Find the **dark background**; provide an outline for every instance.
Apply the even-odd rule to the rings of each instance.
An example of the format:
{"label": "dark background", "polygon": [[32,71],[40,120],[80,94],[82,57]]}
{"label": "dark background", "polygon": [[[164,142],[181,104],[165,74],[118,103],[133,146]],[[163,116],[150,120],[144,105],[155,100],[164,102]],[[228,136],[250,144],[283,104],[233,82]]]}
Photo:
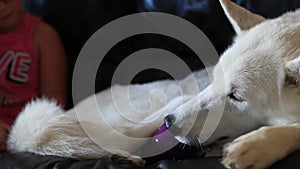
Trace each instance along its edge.
{"label": "dark background", "polygon": [[[72,106],[71,92],[72,86],[71,80],[74,66],[79,53],[85,43],[93,33],[103,26],[111,21],[123,16],[133,13],[151,11],[162,12],[177,15],[191,22],[201,29],[211,41],[218,53],[222,53],[229,45],[234,35],[233,29],[224,15],[222,10],[217,0],[24,0],[25,11],[26,10],[35,15],[42,18],[56,29],[60,35],[66,51],[68,63],[68,97],[69,102],[68,107]],[[96,93],[111,86],[111,79],[115,69],[121,61],[129,55],[139,50],[152,47],[164,49],[174,53],[178,56],[189,66],[191,70],[195,70],[203,68],[202,63],[192,50],[191,50],[183,44],[169,37],[150,34],[131,37],[122,41],[109,51],[99,68],[95,83]],[[272,18],[280,15],[286,11],[295,9],[300,6],[299,0],[235,0],[235,2],[251,10],[268,18]],[[140,72],[132,81],[132,83],[143,83],[160,79],[172,78],[168,73],[158,70],[151,69]]]}

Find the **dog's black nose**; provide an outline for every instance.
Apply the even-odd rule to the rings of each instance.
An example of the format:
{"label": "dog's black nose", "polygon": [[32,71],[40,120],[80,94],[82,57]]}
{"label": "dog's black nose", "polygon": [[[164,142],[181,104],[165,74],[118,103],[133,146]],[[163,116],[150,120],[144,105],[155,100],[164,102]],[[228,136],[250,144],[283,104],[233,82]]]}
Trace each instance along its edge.
{"label": "dog's black nose", "polygon": [[168,128],[169,129],[174,123],[176,119],[176,117],[172,115],[168,115],[164,118],[164,122],[167,129]]}

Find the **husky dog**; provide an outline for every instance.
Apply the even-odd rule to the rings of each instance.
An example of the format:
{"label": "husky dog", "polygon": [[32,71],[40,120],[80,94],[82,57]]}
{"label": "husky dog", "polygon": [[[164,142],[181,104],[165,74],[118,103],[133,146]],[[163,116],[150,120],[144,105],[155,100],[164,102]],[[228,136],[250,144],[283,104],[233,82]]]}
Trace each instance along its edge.
{"label": "husky dog", "polygon": [[[292,152],[300,148],[300,53],[300,10],[287,13],[278,18],[267,20],[260,16],[252,13],[228,0],[219,0],[237,35],[232,46],[227,49],[222,55],[213,72],[213,80],[211,84],[190,101],[181,106],[178,110],[169,115],[166,122],[174,126],[182,131],[188,126],[187,124],[195,118],[197,119],[194,125],[187,135],[182,132],[177,133],[177,137],[181,142],[188,143],[205,140],[204,144],[209,144],[222,137],[233,138],[237,136],[242,135],[224,147],[224,155],[222,163],[228,168],[237,169],[262,169],[285,157]],[[218,126],[215,131],[210,137],[206,139],[207,133],[200,133],[201,129],[204,125],[202,119],[211,113],[215,113],[223,109],[222,117]]]}
{"label": "husky dog", "polygon": [[[8,141],[8,148],[13,151],[26,151],[44,155],[53,155],[80,159],[105,158],[114,159],[114,154],[128,158],[138,165],[143,165],[144,161],[139,157],[135,155],[135,151],[146,142],[143,138],[148,137],[162,124],[163,120],[170,129],[176,129],[176,139],[187,144],[201,144],[208,145],[222,138],[235,139],[224,148],[224,157],[222,162],[227,168],[238,169],[262,169],[285,157],[292,152],[300,148],[300,81],[300,10],[288,13],[274,19],[267,20],[261,16],[252,13],[228,0],[219,0],[237,35],[232,46],[225,51],[213,71],[213,80],[210,84],[207,74],[203,71],[197,72],[178,82],[167,80],[142,85],[116,86],[85,99],[70,110],[65,112],[53,102],[45,100],[36,100],[26,106],[17,119],[10,134]],[[207,125],[205,119],[210,117],[218,123],[214,131],[205,130]],[[128,91],[133,91],[131,97],[127,96]],[[147,100],[151,93],[150,102]]]}

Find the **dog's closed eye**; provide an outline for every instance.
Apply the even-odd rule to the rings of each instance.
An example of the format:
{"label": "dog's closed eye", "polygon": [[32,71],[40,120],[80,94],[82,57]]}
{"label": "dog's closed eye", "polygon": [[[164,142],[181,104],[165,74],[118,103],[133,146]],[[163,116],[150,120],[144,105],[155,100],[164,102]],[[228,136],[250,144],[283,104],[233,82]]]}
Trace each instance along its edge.
{"label": "dog's closed eye", "polygon": [[243,102],[247,100],[243,98],[239,95],[234,92],[232,92],[227,95],[230,99],[238,102]]}

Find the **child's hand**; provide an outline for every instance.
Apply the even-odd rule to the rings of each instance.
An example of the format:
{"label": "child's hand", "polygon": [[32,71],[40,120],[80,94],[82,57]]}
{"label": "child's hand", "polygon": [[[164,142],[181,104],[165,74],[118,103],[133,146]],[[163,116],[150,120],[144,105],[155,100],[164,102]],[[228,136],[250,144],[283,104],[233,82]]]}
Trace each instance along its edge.
{"label": "child's hand", "polygon": [[7,137],[11,129],[12,128],[8,125],[0,121],[0,149],[3,150],[7,150],[6,143]]}

